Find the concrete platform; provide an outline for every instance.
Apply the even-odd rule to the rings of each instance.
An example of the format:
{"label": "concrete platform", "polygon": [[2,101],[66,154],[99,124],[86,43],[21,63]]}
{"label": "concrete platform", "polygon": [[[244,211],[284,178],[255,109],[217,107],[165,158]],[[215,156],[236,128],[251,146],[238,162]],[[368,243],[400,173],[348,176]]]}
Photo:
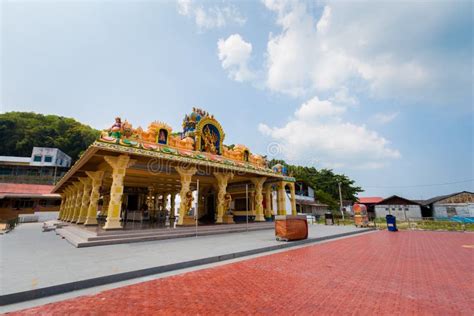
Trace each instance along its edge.
{"label": "concrete platform", "polygon": [[150,229],[136,230],[110,231],[96,231],[88,229],[83,226],[72,224],[63,228],[56,230],[56,232],[74,246],[78,248],[119,244],[179,238],[216,235],[221,234],[241,232],[274,229],[274,222],[261,222],[259,223],[252,223],[248,225],[243,224],[223,225],[210,225],[194,227],[183,227],[171,228],[167,227]]}
{"label": "concrete platform", "polygon": [[[13,232],[0,237],[0,247],[2,254],[0,261],[0,305],[24,301],[130,279],[246,256],[268,251],[299,245],[299,242],[286,243],[276,241],[273,230],[268,229],[245,232],[152,241],[137,243],[118,244],[99,247],[75,248],[60,238],[53,232],[41,232],[41,223],[21,224]],[[349,234],[355,234],[367,231],[353,226],[336,226],[310,225],[309,239],[302,242],[313,242],[324,239],[340,237]]]}

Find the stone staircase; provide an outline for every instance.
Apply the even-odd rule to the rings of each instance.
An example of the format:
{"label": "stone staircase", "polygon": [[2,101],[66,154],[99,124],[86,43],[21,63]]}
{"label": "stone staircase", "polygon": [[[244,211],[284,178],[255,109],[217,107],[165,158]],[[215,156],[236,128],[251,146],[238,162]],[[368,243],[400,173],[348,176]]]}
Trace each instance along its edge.
{"label": "stone staircase", "polygon": [[[56,229],[56,233],[77,248],[138,242],[161,240],[177,238],[196,237],[196,227],[163,228],[136,230],[104,231],[98,232],[93,232],[76,225],[70,225]],[[235,224],[233,225],[212,225],[197,227],[197,236],[205,236],[229,233],[242,232],[247,231],[246,224]],[[263,222],[261,223],[250,223],[248,226],[248,231],[257,231],[259,230],[274,229],[274,222]]]}

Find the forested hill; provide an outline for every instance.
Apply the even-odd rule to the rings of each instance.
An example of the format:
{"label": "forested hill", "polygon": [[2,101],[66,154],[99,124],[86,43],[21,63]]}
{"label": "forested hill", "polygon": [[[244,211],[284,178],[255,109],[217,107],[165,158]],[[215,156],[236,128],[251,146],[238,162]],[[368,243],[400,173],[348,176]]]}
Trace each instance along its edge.
{"label": "forested hill", "polygon": [[73,161],[77,160],[79,156],[99,135],[98,131],[73,119],[54,115],[45,115],[29,112],[7,112],[0,115],[0,155],[7,156],[17,156],[30,157],[33,147],[49,147],[58,148],[67,154],[72,157]]}

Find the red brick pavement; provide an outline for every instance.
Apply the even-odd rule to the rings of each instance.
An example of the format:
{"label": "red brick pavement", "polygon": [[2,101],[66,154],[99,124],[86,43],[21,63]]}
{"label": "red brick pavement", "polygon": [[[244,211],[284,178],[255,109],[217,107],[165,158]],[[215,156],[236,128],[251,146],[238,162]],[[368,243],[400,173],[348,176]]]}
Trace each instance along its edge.
{"label": "red brick pavement", "polygon": [[358,315],[375,314],[436,314],[440,315],[455,314],[474,315],[474,249],[462,245],[474,245],[474,233],[422,232],[404,232],[391,233],[384,231],[315,245],[212,268],[187,273],[110,290],[94,295],[75,298],[22,311],[18,314],[35,315],[66,315],[167,314],[172,315],[195,314],[207,315],[212,314],[291,314],[296,315],[319,314],[354,314]]}

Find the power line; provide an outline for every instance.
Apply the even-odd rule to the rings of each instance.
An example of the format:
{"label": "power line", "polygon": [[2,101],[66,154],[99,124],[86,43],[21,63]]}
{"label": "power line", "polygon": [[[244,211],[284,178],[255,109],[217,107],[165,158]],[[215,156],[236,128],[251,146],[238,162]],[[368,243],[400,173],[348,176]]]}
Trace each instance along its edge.
{"label": "power line", "polygon": [[422,187],[426,187],[439,186],[455,184],[471,182],[474,182],[474,179],[469,179],[467,180],[463,180],[459,181],[442,183],[428,184],[411,185],[403,186],[363,186],[363,188],[407,188]]}

